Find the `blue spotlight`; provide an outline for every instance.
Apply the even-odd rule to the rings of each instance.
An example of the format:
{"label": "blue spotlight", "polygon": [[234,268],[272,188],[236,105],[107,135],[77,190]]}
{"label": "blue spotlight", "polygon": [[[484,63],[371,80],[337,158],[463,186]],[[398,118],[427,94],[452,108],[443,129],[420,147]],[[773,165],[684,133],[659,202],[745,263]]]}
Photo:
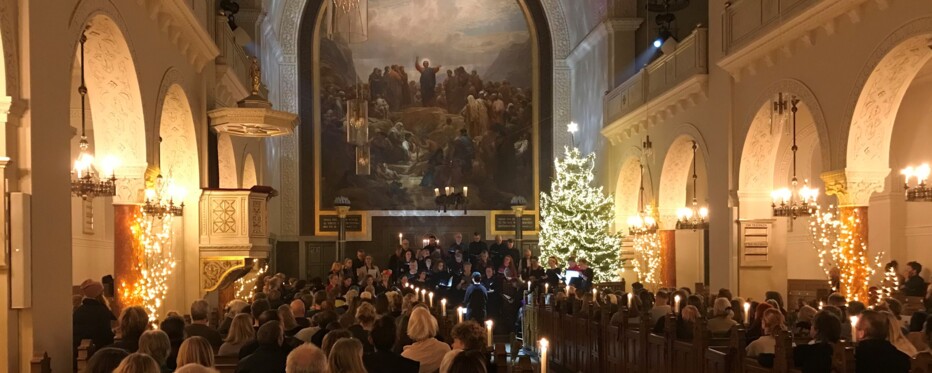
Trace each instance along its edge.
{"label": "blue spotlight", "polygon": [[659,38],[653,42],[653,46],[656,48],[660,48],[662,46],[663,42],[663,40]]}

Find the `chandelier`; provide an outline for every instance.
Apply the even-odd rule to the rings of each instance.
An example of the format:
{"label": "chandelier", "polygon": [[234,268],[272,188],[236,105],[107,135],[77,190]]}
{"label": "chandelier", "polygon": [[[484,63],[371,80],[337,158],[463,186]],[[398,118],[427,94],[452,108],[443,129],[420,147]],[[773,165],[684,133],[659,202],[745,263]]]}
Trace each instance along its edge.
{"label": "chandelier", "polygon": [[693,172],[692,176],[693,184],[693,199],[690,207],[685,207],[681,208],[677,211],[678,219],[676,226],[677,229],[690,229],[694,230],[707,228],[708,224],[706,220],[708,216],[708,207],[698,207],[697,194],[697,182],[698,178],[696,170],[696,158],[697,144],[694,140],[692,143],[693,159]]}
{"label": "chandelier", "polygon": [[[184,202],[183,202],[186,191],[182,188],[177,186],[172,179],[165,180],[161,175],[158,175],[153,188],[147,188],[145,191],[145,202],[141,210],[147,215],[161,219],[166,217],[183,215]],[[175,201],[182,201],[176,205]]]}
{"label": "chandelier", "polygon": [[104,169],[104,175],[109,175],[109,178],[101,178],[94,165],[94,157],[89,150],[89,144],[86,134],[86,101],[87,89],[85,83],[85,45],[87,38],[83,32],[80,39],[80,69],[80,84],[78,91],[81,97],[81,136],[79,144],[80,151],[71,174],[71,187],[72,195],[88,200],[98,197],[116,196],[115,171],[116,162],[114,158],[110,157],[105,158],[103,163]]}
{"label": "chandelier", "polygon": [[[799,101],[795,96],[790,99],[792,123],[792,151],[793,155],[792,170],[793,174],[790,187],[775,190],[771,192],[772,200],[773,215],[779,217],[788,217],[792,219],[802,216],[810,216],[817,205],[816,200],[819,190],[808,187],[808,180],[804,180],[802,187],[800,187],[796,173],[797,155],[798,147],[796,141],[796,115]],[[785,105],[785,102],[778,102],[774,105]]]}
{"label": "chandelier", "polygon": [[[908,166],[900,172],[905,176],[904,186],[906,202],[932,202],[932,191],[926,183],[930,175],[930,165],[927,163],[916,167]],[[910,184],[910,179],[914,177],[916,178],[916,185],[911,187]]]}
{"label": "chandelier", "polygon": [[657,221],[650,206],[645,207],[643,203],[644,190],[643,175],[643,164],[640,168],[642,176],[640,184],[639,195],[639,213],[628,218],[628,223],[629,235],[636,236],[655,233],[658,228]]}
{"label": "chandelier", "polygon": [[443,194],[439,188],[434,188],[435,200],[435,204],[437,205],[438,211],[445,213],[450,209],[455,210],[462,208],[464,215],[468,212],[468,187],[464,186],[460,192],[457,192],[454,187],[450,186],[444,187]]}

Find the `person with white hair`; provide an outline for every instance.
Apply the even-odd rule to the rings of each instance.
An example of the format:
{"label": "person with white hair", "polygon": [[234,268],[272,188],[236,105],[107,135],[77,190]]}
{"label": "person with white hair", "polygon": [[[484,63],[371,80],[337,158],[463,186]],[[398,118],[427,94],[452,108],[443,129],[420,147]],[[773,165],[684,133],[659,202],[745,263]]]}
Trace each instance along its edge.
{"label": "person with white hair", "polygon": [[721,297],[716,299],[713,304],[713,309],[712,316],[707,323],[707,329],[714,335],[727,335],[732,327],[738,323],[733,319],[733,312],[731,308],[731,303],[727,298]]}
{"label": "person with white hair", "polygon": [[438,341],[435,337],[438,330],[438,324],[436,320],[425,307],[420,306],[416,306],[411,313],[407,327],[407,334],[415,343],[405,346],[401,355],[406,358],[416,361],[420,363],[419,373],[430,373],[439,370],[444,355],[452,349],[448,344]]}
{"label": "person with white hair", "polygon": [[309,343],[305,343],[291,351],[287,356],[285,372],[288,373],[329,373],[328,358],[321,349],[314,345]]}

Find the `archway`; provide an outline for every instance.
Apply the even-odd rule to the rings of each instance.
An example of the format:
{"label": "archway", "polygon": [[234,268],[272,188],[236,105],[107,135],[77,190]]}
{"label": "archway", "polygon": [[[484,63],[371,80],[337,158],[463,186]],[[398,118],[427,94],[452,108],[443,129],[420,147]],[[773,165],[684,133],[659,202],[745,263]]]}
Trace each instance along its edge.
{"label": "archway", "polygon": [[[740,294],[760,294],[769,290],[786,291],[789,283],[784,279],[825,280],[825,273],[819,265],[819,259],[809,240],[808,217],[790,218],[773,218],[771,190],[789,187],[793,173],[791,100],[798,99],[796,120],[797,166],[796,174],[800,184],[807,182],[810,187],[823,190],[821,175],[829,163],[829,148],[825,123],[818,101],[808,89],[797,81],[784,81],[773,87],[760,98],[761,105],[752,114],[749,129],[744,144],[739,171],[739,224],[754,224],[768,227],[767,248],[762,252],[745,252],[742,247],[738,247],[739,264]],[[773,103],[781,99],[779,92],[787,103],[783,116]],[[822,205],[828,204],[829,199],[822,190],[818,201]],[[792,256],[794,266],[787,265]]]}
{"label": "archway", "polygon": [[183,264],[176,267],[169,285],[170,294],[166,300],[165,309],[182,309],[199,297],[198,280],[190,281],[187,277],[192,275],[196,279],[199,272],[198,231],[198,205],[200,194],[200,179],[198,143],[194,120],[188,98],[183,88],[169,77],[174,75],[169,71],[163,81],[162,106],[160,112],[159,134],[161,139],[159,151],[160,158],[159,165],[163,177],[168,178],[185,191],[183,219],[174,222],[173,231],[174,237],[172,251],[177,262]]}
{"label": "archway", "polygon": [[[131,247],[115,248],[115,237],[125,233],[125,245],[131,245],[128,225],[132,220],[132,207],[112,207],[111,203],[137,203],[141,180],[147,164],[146,135],[142,104],[134,60],[121,27],[111,16],[104,14],[91,15],[85,23],[85,84],[88,90],[86,106],[87,112],[86,125],[90,149],[96,157],[95,166],[98,171],[105,172],[102,160],[112,158],[116,160],[117,198],[96,198],[92,201],[84,202],[76,198],[72,199],[72,282],[77,285],[86,278],[99,279],[105,275],[119,273],[114,264],[122,262],[116,258],[118,252],[131,251]],[[69,87],[71,91],[71,126],[79,130],[81,125],[81,98],[77,91],[80,84],[80,46],[75,44],[72,77]],[[77,156],[79,136],[72,138],[72,156]]]}
{"label": "archway", "polygon": [[628,225],[627,221],[628,217],[638,214],[639,202],[638,194],[642,176],[640,159],[636,156],[630,156],[625,158],[624,162],[619,173],[614,195],[615,203],[615,231],[623,235],[627,233]]}
{"label": "archway", "polygon": [[247,153],[244,159],[242,177],[242,188],[247,189],[251,188],[256,185],[258,185],[258,181],[255,162],[251,153]]}
{"label": "archway", "polygon": [[237,188],[239,187],[235,153],[231,137],[225,133],[221,133],[217,135],[218,158],[219,180],[219,184],[220,188]]}

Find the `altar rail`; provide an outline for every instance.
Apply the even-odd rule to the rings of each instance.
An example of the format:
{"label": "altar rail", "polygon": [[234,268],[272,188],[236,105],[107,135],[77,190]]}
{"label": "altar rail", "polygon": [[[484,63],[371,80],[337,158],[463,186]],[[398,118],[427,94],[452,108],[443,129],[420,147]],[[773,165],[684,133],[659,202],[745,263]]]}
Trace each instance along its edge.
{"label": "altar rail", "polygon": [[[793,363],[793,343],[802,344],[808,343],[807,339],[793,339],[789,332],[776,335],[777,344],[772,368],[761,366],[756,358],[746,357],[745,327],[741,325],[734,326],[727,338],[713,337],[706,328],[706,320],[700,318],[692,327],[692,339],[678,339],[676,333],[676,317],[672,315],[665,316],[662,334],[652,333],[653,325],[648,314],[641,315],[639,322],[629,324],[627,318],[623,318],[620,325],[614,326],[608,323],[612,314],[611,305],[594,312],[577,311],[574,315],[559,307],[537,305],[525,307],[525,321],[532,324],[525,328],[537,331],[533,337],[536,342],[541,337],[549,339],[550,347],[548,354],[550,363],[574,372],[656,372],[663,373],[684,372],[713,373],[776,372],[781,373],[798,372]],[[832,360],[833,372],[855,372],[854,348],[850,342],[843,341],[835,346]],[[932,372],[932,353],[922,353],[912,361],[912,372]],[[619,312],[627,312],[623,307]]]}

